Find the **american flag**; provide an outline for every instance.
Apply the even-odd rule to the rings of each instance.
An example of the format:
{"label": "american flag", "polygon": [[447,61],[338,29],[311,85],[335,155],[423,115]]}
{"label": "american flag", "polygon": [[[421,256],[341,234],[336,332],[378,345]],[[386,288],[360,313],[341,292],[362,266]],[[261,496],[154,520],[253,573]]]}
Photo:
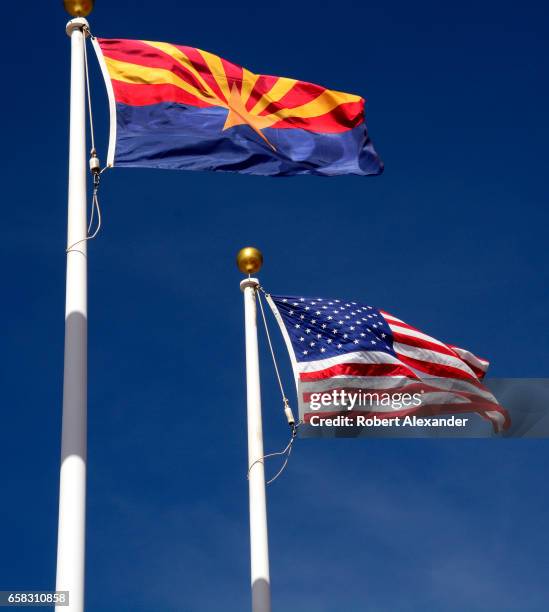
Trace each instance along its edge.
{"label": "american flag", "polygon": [[[394,416],[476,413],[491,422],[496,432],[508,429],[510,422],[507,412],[481,382],[490,363],[469,351],[437,340],[384,311],[371,306],[351,301],[335,299],[268,295],[268,301],[279,323],[288,347],[297,383],[308,390],[301,399],[300,406],[307,405],[311,392],[338,389],[384,390],[396,393],[422,391],[422,405],[401,409],[376,407],[369,415],[380,414]],[[306,410],[302,416],[306,422],[310,414]]]}

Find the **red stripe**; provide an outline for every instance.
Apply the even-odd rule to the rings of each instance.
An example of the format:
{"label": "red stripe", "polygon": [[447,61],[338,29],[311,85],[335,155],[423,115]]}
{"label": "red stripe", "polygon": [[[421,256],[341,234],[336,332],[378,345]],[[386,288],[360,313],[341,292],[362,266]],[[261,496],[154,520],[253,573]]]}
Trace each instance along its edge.
{"label": "red stripe", "polygon": [[432,376],[444,378],[452,378],[470,381],[474,381],[477,379],[472,375],[456,367],[443,364],[439,364],[416,359],[400,354],[397,350],[397,355],[400,360],[411,367],[426,373]]}
{"label": "red stripe", "polygon": [[230,91],[234,83],[238,86],[238,90],[241,91],[241,85],[243,78],[243,71],[242,67],[235,64],[223,58],[220,58],[224,69],[229,86]]}
{"label": "red stripe", "polygon": [[393,337],[395,341],[409,346],[426,349],[457,358],[463,361],[461,357],[448,347],[445,345],[441,345],[424,339],[393,331]]}
{"label": "red stripe", "polygon": [[300,373],[300,379],[302,382],[327,379],[333,376],[343,375],[352,376],[403,376],[413,378],[418,378],[413,372],[401,364],[380,364],[352,363],[344,364],[338,364],[328,368],[313,372],[306,372]]}
{"label": "red stripe", "polygon": [[173,102],[202,108],[212,106],[188,93],[176,86],[169,84],[148,85],[144,84],[135,84],[112,80],[112,83],[116,101],[122,103],[134,106],[142,106],[155,104],[165,102]]}
{"label": "red stripe", "polygon": [[105,56],[116,60],[148,67],[164,68],[170,70],[174,63],[173,59],[160,50],[150,46],[141,41],[135,40],[109,39],[98,39],[102,51]]}
{"label": "red stripe", "polygon": [[412,347],[425,349],[442,354],[448,355],[458,359],[473,371],[478,378],[481,379],[485,376],[485,372],[460,355],[449,346],[445,345],[440,345],[423,339],[393,331],[393,337],[395,341]]}
{"label": "red stripe", "polygon": [[339,133],[347,131],[359,125],[364,122],[363,102],[350,102],[341,104],[330,112],[320,116],[303,118],[291,117],[280,121],[271,126],[274,128],[298,128],[321,133]]}

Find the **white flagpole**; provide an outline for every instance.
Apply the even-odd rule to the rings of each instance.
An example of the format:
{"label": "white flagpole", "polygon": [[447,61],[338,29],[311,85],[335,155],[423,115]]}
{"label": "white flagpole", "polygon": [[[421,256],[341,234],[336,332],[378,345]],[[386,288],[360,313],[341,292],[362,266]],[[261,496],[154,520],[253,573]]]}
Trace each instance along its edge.
{"label": "white flagpole", "polygon": [[87,234],[86,212],[87,208],[86,193],[87,160],[86,155],[85,77],[84,50],[87,21],[81,17],[67,22],[66,31],[71,40],[70,128],[69,157],[67,259],[63,405],[58,534],[56,590],[69,592],[69,606],[56,606],[56,612],[84,612],[85,520],[86,485],[87,421],[87,251],[85,238]]}
{"label": "white flagpole", "polygon": [[[250,536],[251,558],[252,612],[271,612],[271,605],[267,517],[262,423],[257,327],[256,291],[260,282],[254,278],[248,278],[239,283],[244,295],[246,362],[248,442]],[[243,272],[248,270],[241,267],[242,261],[239,253],[239,266]],[[257,265],[252,271],[259,271]]]}

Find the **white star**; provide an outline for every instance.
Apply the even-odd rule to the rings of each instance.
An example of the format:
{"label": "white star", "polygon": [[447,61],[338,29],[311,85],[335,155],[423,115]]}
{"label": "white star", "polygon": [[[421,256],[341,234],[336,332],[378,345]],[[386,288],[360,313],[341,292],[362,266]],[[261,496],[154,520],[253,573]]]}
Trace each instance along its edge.
{"label": "white star", "polygon": [[326,350],[327,349],[323,347],[320,349],[321,353],[324,353]]}
{"label": "white star", "polygon": [[306,329],[305,332],[306,333],[308,334],[312,331],[310,329]]}
{"label": "white star", "polygon": [[353,342],[355,343],[353,344],[358,344],[359,342],[358,338],[357,340],[356,338]]}
{"label": "white star", "polygon": [[337,347],[338,349],[342,348],[342,344],[338,344]]}
{"label": "white star", "polygon": [[332,343],[332,339],[330,338],[328,338],[327,341],[328,344],[331,344]]}
{"label": "white star", "polygon": [[297,329],[300,328],[300,324],[298,323],[296,324],[295,325],[296,330]]}
{"label": "white star", "polygon": [[343,337],[343,338],[347,338],[348,336],[348,334],[344,334]]}
{"label": "white star", "polygon": [[316,343],[314,342],[310,342],[310,346],[313,347],[314,347]]}
{"label": "white star", "polygon": [[303,355],[307,355],[308,353],[308,352],[306,349],[304,352],[303,350]]}
{"label": "white star", "polygon": [[302,343],[305,339],[304,337],[300,337],[299,339]]}
{"label": "white star", "polygon": [[316,310],[315,315],[321,315],[321,311],[317,311]]}
{"label": "white star", "polygon": [[334,318],[332,316],[328,316],[327,318],[328,320],[332,320]]}
{"label": "white star", "polygon": [[322,337],[322,335],[321,334],[317,334],[317,339],[321,339]]}
{"label": "white star", "polygon": [[377,343],[375,342],[377,341],[373,340],[372,339],[371,344],[375,345]]}
{"label": "white star", "polygon": [[325,323],[321,325],[322,329],[325,329],[327,326]]}
{"label": "white star", "polygon": [[385,332],[384,334],[383,332],[381,335],[382,338],[385,338],[386,336]]}

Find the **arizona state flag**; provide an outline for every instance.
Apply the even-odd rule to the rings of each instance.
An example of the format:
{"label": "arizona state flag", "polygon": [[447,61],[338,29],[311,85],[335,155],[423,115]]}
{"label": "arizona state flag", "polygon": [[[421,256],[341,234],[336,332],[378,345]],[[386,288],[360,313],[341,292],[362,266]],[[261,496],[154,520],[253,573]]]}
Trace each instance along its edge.
{"label": "arizona state flag", "polygon": [[94,44],[103,72],[109,94],[111,113],[111,128],[108,165],[113,166],[229,171],[261,175],[284,175],[311,174],[324,176],[347,174],[367,175],[382,173],[383,166],[368,136],[364,118],[364,99],[359,96],[330,90],[310,83],[288,78],[258,75],[210,53],[195,48],[159,42],[113,39],[94,39]]}

